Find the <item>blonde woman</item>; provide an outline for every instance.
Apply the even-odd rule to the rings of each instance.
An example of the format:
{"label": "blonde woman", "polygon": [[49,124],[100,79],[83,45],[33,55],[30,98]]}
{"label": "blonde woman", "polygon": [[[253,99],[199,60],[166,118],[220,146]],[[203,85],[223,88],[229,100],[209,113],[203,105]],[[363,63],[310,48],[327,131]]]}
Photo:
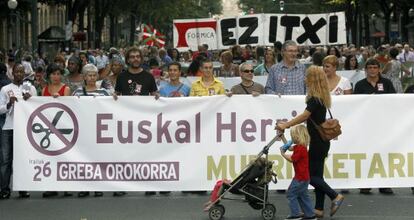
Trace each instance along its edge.
{"label": "blonde woman", "polygon": [[219,76],[224,77],[230,77],[239,76],[239,69],[238,65],[233,63],[233,55],[231,51],[225,51],[221,54],[220,59],[222,63],[221,70],[221,72]]}
{"label": "blonde woman", "polygon": [[331,95],[341,95],[352,94],[352,87],[350,82],[347,78],[337,75],[336,72],[337,68],[339,64],[337,57],[333,55],[328,55],[330,56],[326,56],[323,60],[323,69],[326,75],[328,83],[328,87]]}
{"label": "blonde woman", "polygon": [[332,200],[330,215],[333,216],[341,205],[344,199],[343,195],[340,194],[333,190],[325,181],[323,177],[325,157],[327,157],[331,142],[322,140],[315,126],[311,121],[312,119],[317,125],[325,122],[327,109],[331,108],[331,99],[326,76],[322,68],[313,65],[308,68],[305,81],[308,93],[306,97],[306,108],[303,113],[289,121],[284,123],[279,123],[275,126],[277,130],[282,131],[293,126],[307,121],[307,128],[310,136],[309,153],[309,161],[310,183],[315,189],[315,210],[314,210],[316,217],[323,217],[324,204],[325,194]]}

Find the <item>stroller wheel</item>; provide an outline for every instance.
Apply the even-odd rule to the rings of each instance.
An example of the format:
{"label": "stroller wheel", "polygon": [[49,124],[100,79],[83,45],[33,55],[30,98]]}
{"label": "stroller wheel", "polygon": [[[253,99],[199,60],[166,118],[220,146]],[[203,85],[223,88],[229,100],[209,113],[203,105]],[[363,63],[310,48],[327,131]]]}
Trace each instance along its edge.
{"label": "stroller wheel", "polygon": [[264,209],[262,211],[262,215],[263,219],[268,220],[270,220],[274,218],[276,211],[276,209],[274,205],[272,204],[266,204]]}
{"label": "stroller wheel", "polygon": [[209,216],[210,220],[220,220],[223,216],[225,212],[225,210],[224,206],[219,204],[220,205],[214,205],[214,206],[210,208],[209,212]]}

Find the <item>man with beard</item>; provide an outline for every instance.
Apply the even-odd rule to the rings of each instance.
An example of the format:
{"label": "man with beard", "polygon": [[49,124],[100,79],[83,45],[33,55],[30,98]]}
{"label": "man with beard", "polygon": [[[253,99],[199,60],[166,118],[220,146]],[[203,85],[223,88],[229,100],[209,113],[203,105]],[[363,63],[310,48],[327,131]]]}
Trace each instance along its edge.
{"label": "man with beard", "polygon": [[131,47],[127,52],[125,57],[128,65],[128,69],[122,72],[117,79],[116,82],[115,92],[119,95],[140,95],[147,96],[149,95],[158,96],[157,90],[157,86],[154,77],[150,73],[144,70],[141,66],[143,57],[142,56],[142,52],[136,47]]}

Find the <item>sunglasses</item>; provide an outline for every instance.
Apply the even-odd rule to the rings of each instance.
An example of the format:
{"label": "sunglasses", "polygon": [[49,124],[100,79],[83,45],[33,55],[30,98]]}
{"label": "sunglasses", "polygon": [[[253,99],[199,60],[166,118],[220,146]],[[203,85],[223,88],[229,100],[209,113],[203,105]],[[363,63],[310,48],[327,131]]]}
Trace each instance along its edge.
{"label": "sunglasses", "polygon": [[254,70],[243,70],[244,73],[254,73]]}

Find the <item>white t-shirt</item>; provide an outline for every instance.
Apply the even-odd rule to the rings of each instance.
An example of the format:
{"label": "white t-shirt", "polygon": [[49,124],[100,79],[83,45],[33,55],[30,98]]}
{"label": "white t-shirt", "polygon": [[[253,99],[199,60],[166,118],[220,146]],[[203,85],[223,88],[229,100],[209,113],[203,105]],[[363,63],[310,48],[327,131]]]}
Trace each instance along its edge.
{"label": "white t-shirt", "polygon": [[347,78],[340,76],[341,77],[340,80],[334,89],[331,91],[330,92],[331,95],[344,95],[344,91],[352,89],[351,83],[350,82]]}
{"label": "white t-shirt", "polygon": [[31,95],[33,96],[37,96],[37,94],[36,90],[34,86],[30,84],[25,82],[24,84],[20,85],[19,86],[13,83],[11,83],[3,87],[0,91],[0,114],[6,114],[6,119],[2,129],[5,130],[12,130],[13,128],[14,109],[14,105],[7,109],[7,104],[9,101],[11,96],[14,96],[18,98],[18,101],[22,101],[23,93],[23,92],[27,92]]}

